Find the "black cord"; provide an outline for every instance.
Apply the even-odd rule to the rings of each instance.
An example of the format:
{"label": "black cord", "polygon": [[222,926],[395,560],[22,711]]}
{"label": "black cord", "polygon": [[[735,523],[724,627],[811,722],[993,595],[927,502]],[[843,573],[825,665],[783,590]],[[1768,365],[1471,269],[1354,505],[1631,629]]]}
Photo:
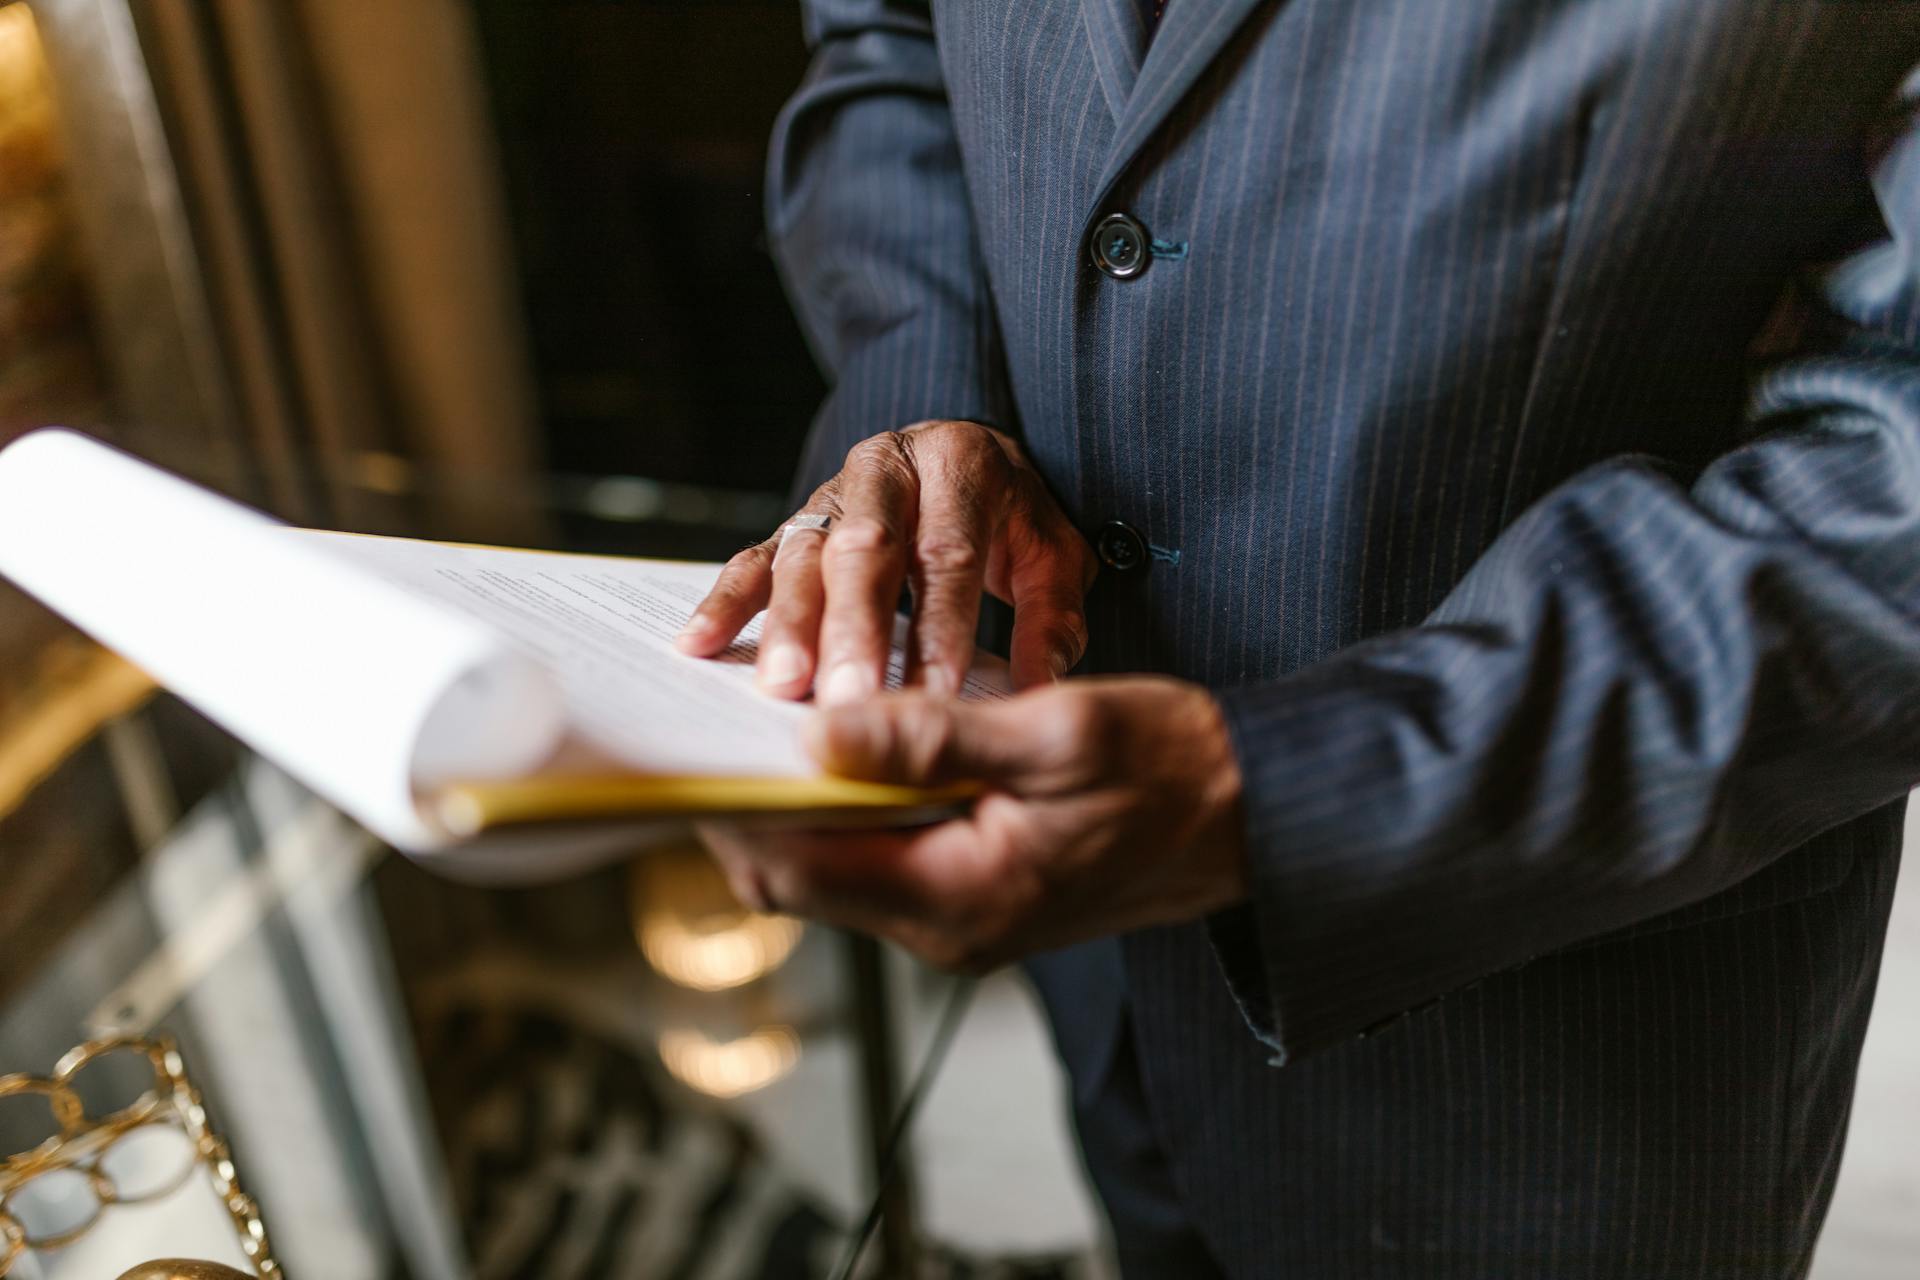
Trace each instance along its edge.
{"label": "black cord", "polygon": [[951,1047],[978,983],[972,978],[956,979],[931,1043],[889,1132],[869,1209],[832,1275],[832,1280],[851,1280],[856,1266],[883,1217],[886,1193],[899,1172],[899,1160],[906,1136]]}

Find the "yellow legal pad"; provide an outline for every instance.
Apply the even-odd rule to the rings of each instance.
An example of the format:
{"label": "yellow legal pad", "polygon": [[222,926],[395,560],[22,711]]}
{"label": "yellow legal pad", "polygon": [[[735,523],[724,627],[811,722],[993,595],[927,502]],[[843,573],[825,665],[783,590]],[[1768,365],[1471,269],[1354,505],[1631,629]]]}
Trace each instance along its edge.
{"label": "yellow legal pad", "polygon": [[804,817],[806,826],[867,825],[911,825],[956,815],[984,790],[979,784],[961,784],[940,788],[916,788],[835,778],[582,775],[451,784],[435,790],[430,801],[436,816],[449,832],[462,840],[495,830],[538,825],[629,819],[638,821],[710,819],[753,821]]}

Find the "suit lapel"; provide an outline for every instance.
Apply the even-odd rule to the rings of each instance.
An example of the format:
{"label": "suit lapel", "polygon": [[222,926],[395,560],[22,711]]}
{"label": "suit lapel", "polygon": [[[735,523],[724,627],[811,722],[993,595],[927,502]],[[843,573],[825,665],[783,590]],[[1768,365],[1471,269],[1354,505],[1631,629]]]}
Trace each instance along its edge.
{"label": "suit lapel", "polygon": [[1147,41],[1144,16],[1138,0],[1080,0],[1081,15],[1091,45],[1093,57],[1103,93],[1116,120],[1122,117],[1140,72]]}
{"label": "suit lapel", "polygon": [[[1114,146],[1105,164],[1089,219],[1099,212],[1116,182],[1149,138],[1261,0],[1170,0],[1158,31],[1153,38],[1120,115]],[[1112,11],[1121,8],[1133,10],[1135,24],[1141,22],[1134,0],[1082,0],[1084,14],[1094,38],[1096,61],[1100,60],[1100,38],[1096,31],[1095,10],[1108,10],[1098,21],[1117,29],[1117,16]],[[1103,86],[1107,83],[1104,65],[1101,69]]]}

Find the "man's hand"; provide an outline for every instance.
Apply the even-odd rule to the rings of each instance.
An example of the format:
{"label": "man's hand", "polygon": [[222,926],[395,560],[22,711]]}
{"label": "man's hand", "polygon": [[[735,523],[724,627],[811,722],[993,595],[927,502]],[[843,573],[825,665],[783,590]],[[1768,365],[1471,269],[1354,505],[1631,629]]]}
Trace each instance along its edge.
{"label": "man's hand", "polygon": [[1217,704],[1199,687],[1166,678],[1072,681],[999,703],[962,703],[918,693],[897,693],[821,714],[809,727],[809,748],[829,771],[856,778],[920,786],[978,779],[991,787],[967,817],[908,832],[765,833],[710,826],[701,832],[745,904],[796,913],[892,939],[940,967],[979,970],[1026,954],[1115,932],[1192,919],[1245,898],[1239,772]]}
{"label": "man's hand", "polygon": [[830,533],[798,530],[784,540],[777,535],[733,557],[676,642],[696,656],[715,656],[764,608],[767,612],[756,665],[760,684],[769,694],[802,699],[817,682],[823,705],[853,703],[881,689],[902,585],[911,585],[914,603],[907,681],[938,695],[956,693],[971,662],[982,590],[1014,605],[1013,676],[1021,688],[1056,678],[1078,662],[1087,642],[1081,602],[1097,568],[1091,552],[1012,439],[979,424],[942,420],[872,437],[853,448],[842,471],[815,491],[802,512],[832,517]]}

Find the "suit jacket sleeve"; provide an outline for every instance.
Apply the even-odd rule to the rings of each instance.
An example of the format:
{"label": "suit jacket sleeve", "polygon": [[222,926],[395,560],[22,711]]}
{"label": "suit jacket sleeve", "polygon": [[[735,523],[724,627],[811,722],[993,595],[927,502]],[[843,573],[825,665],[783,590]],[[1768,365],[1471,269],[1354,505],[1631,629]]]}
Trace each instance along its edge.
{"label": "suit jacket sleeve", "polygon": [[806,0],[803,6],[812,61],[808,74],[776,124],[769,161],[768,214],[771,245],[791,298],[832,386],[809,440],[800,475],[813,483],[837,471],[848,448],[872,434],[930,418],[970,419],[1013,430],[1010,398],[927,3],[908,0]]}
{"label": "suit jacket sleeve", "polygon": [[1245,780],[1252,905],[1212,919],[1215,946],[1246,1017],[1281,1060],[1334,1043],[1487,974],[1716,894],[1827,829],[1900,798],[1920,781],[1920,132],[1899,137],[1873,169],[1879,207],[1859,253],[1797,287],[1809,323],[1786,358],[1757,379],[1744,443],[1694,475],[1639,457],[1606,463],[1553,489],[1508,528],[1423,626],[1363,643],[1278,681],[1221,696]]}

